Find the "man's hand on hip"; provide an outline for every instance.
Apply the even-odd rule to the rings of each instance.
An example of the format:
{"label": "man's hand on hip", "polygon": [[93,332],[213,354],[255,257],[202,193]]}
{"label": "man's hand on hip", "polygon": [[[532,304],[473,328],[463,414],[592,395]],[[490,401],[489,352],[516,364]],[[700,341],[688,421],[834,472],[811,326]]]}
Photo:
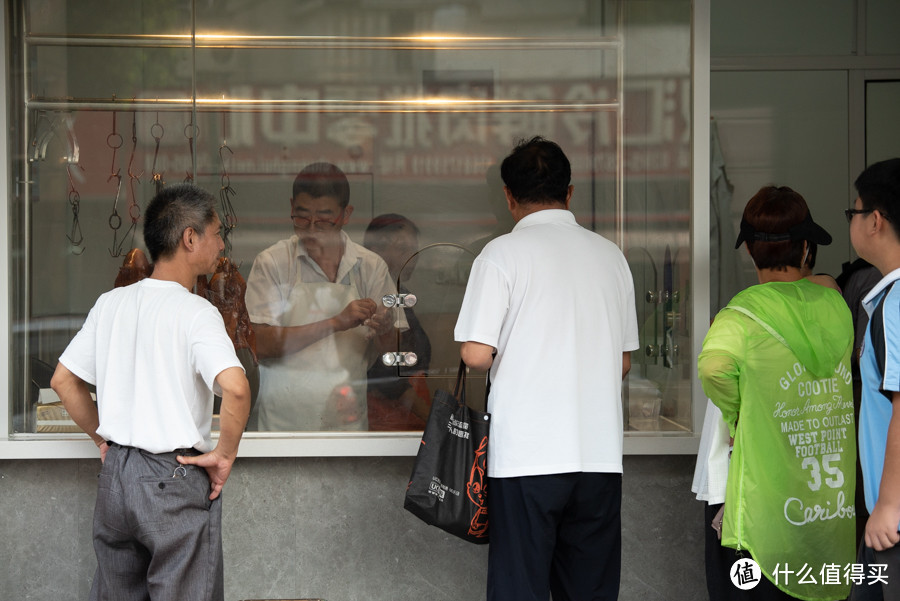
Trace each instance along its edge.
{"label": "man's hand on hip", "polygon": [[235,458],[228,458],[221,455],[216,449],[211,452],[197,456],[178,456],[177,459],[181,464],[190,465],[194,465],[205,468],[209,476],[211,490],[209,499],[214,500],[219,496],[225,483],[229,476]]}

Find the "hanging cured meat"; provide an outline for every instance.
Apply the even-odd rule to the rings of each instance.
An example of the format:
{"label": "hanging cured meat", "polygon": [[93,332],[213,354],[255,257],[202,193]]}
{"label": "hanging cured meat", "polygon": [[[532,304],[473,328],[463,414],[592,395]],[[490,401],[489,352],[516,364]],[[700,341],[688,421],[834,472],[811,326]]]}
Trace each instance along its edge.
{"label": "hanging cured meat", "polygon": [[151,275],[153,267],[147,258],[144,252],[138,248],[134,248],[128,252],[115,280],[114,287],[123,287],[137,282]]}
{"label": "hanging cured meat", "polygon": [[208,282],[205,276],[199,276],[197,283],[197,294],[203,296],[218,308],[223,318],[227,332],[233,343],[236,350],[243,349],[249,349],[253,357],[254,363],[258,363],[255,334],[251,326],[248,312],[244,300],[246,289],[246,283],[234,263],[225,257],[220,257],[214,274]]}

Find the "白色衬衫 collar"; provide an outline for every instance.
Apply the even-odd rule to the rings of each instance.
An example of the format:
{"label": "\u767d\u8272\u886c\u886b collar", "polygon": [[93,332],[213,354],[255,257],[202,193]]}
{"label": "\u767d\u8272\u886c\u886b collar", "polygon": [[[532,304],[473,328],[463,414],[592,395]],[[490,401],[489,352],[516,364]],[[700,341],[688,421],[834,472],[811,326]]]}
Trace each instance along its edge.
{"label": "\u767d\u8272\u886c\u886b collar", "polygon": [[542,209],[525,216],[517,223],[513,229],[515,231],[529,226],[553,223],[560,223],[577,224],[574,216],[569,210],[563,209]]}

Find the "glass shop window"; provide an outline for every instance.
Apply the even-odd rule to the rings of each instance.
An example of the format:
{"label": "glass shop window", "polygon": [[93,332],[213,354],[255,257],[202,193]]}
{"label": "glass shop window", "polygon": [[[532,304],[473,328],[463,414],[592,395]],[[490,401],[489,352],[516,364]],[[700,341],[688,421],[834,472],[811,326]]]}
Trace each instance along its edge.
{"label": "glass shop window", "polygon": [[[497,165],[519,139],[541,135],[559,142],[573,163],[573,210],[579,222],[622,246],[633,269],[642,345],[635,353],[623,400],[624,427],[631,432],[691,434],[690,295],[691,3],[687,0],[520,3],[507,1],[371,3],[363,0],[313,4],[283,0],[247,2],[36,0],[12,3],[10,16],[11,230],[11,438],[77,432],[48,387],[54,364],[100,293],[141,276],[132,251],[146,251],[142,237],[143,212],[159,185],[191,181],[218,195],[226,237],[225,261],[198,289],[219,307],[255,391],[251,428],[266,431],[413,431],[421,429],[434,389],[451,385],[459,362],[453,329],[472,260],[488,241],[511,230]],[[377,301],[379,319],[290,350],[273,343],[270,328],[301,325],[332,317],[360,297]],[[337,241],[353,268],[322,266],[315,256]],[[469,380],[470,402],[485,404],[478,380]],[[324,179],[329,187],[321,195],[306,185]]]}

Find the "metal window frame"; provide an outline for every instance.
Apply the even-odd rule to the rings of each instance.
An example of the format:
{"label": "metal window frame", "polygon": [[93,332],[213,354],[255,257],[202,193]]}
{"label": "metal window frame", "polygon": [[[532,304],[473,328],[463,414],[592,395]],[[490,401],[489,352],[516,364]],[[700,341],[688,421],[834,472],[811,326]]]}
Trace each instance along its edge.
{"label": "metal window frame", "polygon": [[[692,304],[692,370],[696,370],[696,360],[709,319],[707,298],[709,293],[709,239],[708,235],[709,155],[710,0],[693,0],[691,73],[692,89],[692,222],[691,226],[693,299],[704,299]],[[249,432],[244,435],[239,455],[248,457],[415,456],[419,445],[420,433],[265,433]],[[63,437],[50,439],[37,435],[17,435],[14,439],[9,436],[11,420],[10,385],[11,301],[9,290],[0,300],[0,383],[5,384],[7,409],[0,414],[0,459],[96,458],[98,450],[87,437]],[[668,435],[661,433],[628,433],[624,440],[625,454],[696,454],[706,401],[695,377],[692,384],[693,433]],[[0,151],[0,181],[5,183],[0,196],[0,208],[8,217],[13,183],[10,178],[11,143],[9,139]],[[0,281],[10,283],[10,234],[8,226],[0,228]],[[0,63],[0,81],[8,81],[8,42],[9,0],[0,16],[0,40],[7,58]],[[10,97],[3,94],[0,98],[0,126],[7,132]]]}

